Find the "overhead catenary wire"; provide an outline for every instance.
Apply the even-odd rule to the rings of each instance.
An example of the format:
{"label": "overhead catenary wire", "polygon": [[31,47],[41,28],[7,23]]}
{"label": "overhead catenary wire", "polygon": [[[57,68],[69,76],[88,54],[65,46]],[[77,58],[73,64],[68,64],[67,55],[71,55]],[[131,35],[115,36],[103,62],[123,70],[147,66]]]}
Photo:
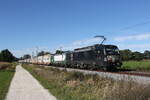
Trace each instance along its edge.
{"label": "overhead catenary wire", "polygon": [[133,25],[128,26],[120,28],[115,31],[110,31],[105,33],[113,33],[111,34],[118,32],[122,32],[133,28],[142,26],[148,24],[150,24],[150,20],[147,21],[138,23],[137,23]]}
{"label": "overhead catenary wire", "polygon": [[135,27],[142,26],[150,23],[150,19],[149,21],[138,23],[134,25],[129,26],[119,29],[122,30],[126,30],[131,29]]}

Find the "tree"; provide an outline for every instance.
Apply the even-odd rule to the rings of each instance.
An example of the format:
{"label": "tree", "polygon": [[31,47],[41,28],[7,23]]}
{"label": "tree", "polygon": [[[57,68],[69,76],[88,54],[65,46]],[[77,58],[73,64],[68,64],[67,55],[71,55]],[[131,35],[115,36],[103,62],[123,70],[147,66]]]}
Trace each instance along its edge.
{"label": "tree", "polygon": [[126,50],[120,50],[121,57],[123,61],[127,61],[132,59],[132,51],[128,49],[124,49]]}
{"label": "tree", "polygon": [[144,54],[143,54],[139,52],[133,52],[132,55],[132,59],[135,60],[139,60],[137,61],[142,60],[144,59]]}
{"label": "tree", "polygon": [[30,59],[31,57],[31,55],[27,54],[26,54],[21,58],[24,59]]}
{"label": "tree", "polygon": [[144,58],[146,59],[150,59],[150,51],[146,50],[144,53]]}
{"label": "tree", "polygon": [[42,51],[38,53],[37,56],[42,56],[46,53],[43,51]]}
{"label": "tree", "polygon": [[122,60],[124,61],[133,60],[142,60],[146,58],[144,57],[149,58],[150,56],[150,52],[148,51],[144,51],[146,52],[142,53],[135,51],[137,52],[132,52],[131,50],[127,49],[126,50],[122,50],[120,51]]}
{"label": "tree", "polygon": [[7,49],[3,50],[2,50],[0,54],[0,61],[9,62],[11,62],[17,60],[17,58],[13,56],[13,54]]}
{"label": "tree", "polygon": [[50,54],[50,52],[42,51],[38,53],[37,56],[42,56],[48,54]]}
{"label": "tree", "polygon": [[64,51],[58,50],[56,50],[56,54],[60,54],[64,53]]}

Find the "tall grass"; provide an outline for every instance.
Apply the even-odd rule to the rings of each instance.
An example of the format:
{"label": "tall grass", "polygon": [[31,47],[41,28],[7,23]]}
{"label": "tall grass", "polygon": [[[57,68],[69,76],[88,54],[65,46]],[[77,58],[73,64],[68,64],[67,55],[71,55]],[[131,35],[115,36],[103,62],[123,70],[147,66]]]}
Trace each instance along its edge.
{"label": "tall grass", "polygon": [[99,77],[98,75],[85,75],[79,72],[69,72],[51,68],[42,68],[35,66],[23,65],[30,73],[36,77],[43,86],[49,90],[52,94],[58,98],[58,100],[148,100],[149,97],[150,99],[150,86],[148,85],[141,85],[136,83],[132,81],[127,82],[122,80],[123,81],[116,81],[111,79]]}
{"label": "tall grass", "polygon": [[9,86],[15,71],[15,64],[3,62],[0,62],[0,100],[4,100],[6,95],[8,91]]}

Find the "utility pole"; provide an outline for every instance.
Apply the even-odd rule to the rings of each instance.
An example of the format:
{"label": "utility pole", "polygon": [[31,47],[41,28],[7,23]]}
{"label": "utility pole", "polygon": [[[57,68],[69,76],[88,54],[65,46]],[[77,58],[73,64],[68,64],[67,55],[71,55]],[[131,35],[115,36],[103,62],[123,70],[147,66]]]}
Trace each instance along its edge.
{"label": "utility pole", "polygon": [[31,60],[32,63],[34,56],[34,52],[32,51]]}
{"label": "utility pole", "polygon": [[38,49],[39,49],[37,45],[36,50],[37,62],[38,64]]}
{"label": "utility pole", "polygon": [[39,49],[37,45],[36,50],[36,56],[38,56],[38,51]]}
{"label": "utility pole", "polygon": [[32,60],[34,56],[34,51],[32,51]]}

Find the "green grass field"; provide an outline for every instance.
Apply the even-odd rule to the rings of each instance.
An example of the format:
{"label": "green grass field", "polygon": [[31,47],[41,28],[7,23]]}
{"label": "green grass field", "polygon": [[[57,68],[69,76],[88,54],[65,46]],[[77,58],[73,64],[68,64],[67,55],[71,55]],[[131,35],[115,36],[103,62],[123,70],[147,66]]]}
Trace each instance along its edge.
{"label": "green grass field", "polygon": [[[0,61],[0,68],[3,68],[1,69],[0,70],[0,100],[5,100],[6,95],[8,91],[10,83],[12,79],[15,72],[15,66],[14,68],[13,64],[7,63],[1,63]],[[5,64],[7,65],[4,65]],[[6,67],[3,67],[4,66]]]}
{"label": "green grass field", "polygon": [[149,72],[150,68],[150,61],[126,61],[124,62],[123,63],[122,68],[128,69],[139,70],[148,70]]}

